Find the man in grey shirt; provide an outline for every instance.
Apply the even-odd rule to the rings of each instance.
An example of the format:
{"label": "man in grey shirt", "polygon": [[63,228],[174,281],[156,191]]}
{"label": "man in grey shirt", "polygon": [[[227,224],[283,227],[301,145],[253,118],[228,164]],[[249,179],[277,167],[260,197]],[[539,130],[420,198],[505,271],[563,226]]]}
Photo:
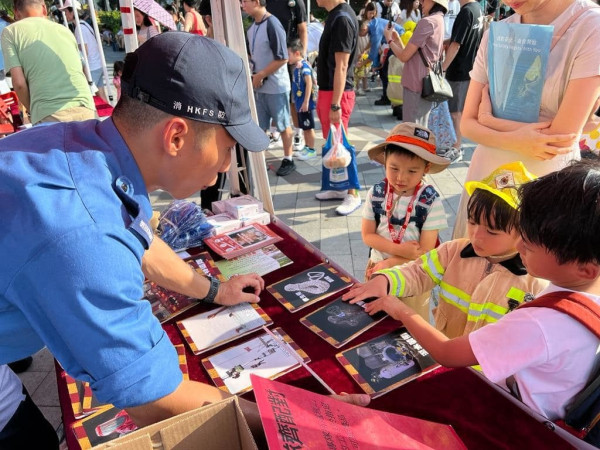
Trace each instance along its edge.
{"label": "man in grey shirt", "polygon": [[252,81],[254,89],[259,126],[266,132],[270,127],[272,121],[276,128],[281,134],[284,152],[284,157],[276,174],[280,176],[286,176],[295,170],[292,145],[293,133],[291,126],[289,100],[291,87],[287,67],[288,56],[285,31],[278,19],[266,10],[266,0],[242,0],[242,9],[255,20],[247,32],[252,70]]}

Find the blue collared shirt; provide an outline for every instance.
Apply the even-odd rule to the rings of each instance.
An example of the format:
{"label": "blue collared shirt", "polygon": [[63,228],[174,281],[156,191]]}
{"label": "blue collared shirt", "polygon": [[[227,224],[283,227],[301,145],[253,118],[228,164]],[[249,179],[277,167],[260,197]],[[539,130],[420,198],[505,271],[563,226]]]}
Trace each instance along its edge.
{"label": "blue collared shirt", "polygon": [[167,336],[154,316],[148,302],[140,301],[144,276],[141,269],[142,256],[152,237],[145,218],[151,216],[151,207],[141,173],[132,155],[111,119],[101,122],[93,121],[64,123],[35,127],[0,140],[0,204],[3,214],[0,227],[0,364],[28,356],[46,345],[68,373],[76,378],[89,381],[98,400],[122,407],[144,404],[173,392],[182,380],[176,353]]}

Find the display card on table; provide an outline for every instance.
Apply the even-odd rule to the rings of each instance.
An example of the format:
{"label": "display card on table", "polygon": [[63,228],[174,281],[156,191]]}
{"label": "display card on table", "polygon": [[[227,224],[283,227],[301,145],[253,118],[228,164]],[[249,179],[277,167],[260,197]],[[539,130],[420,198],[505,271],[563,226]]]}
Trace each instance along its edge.
{"label": "display card on table", "polygon": [[136,430],[137,427],[125,410],[120,409],[112,405],[105,405],[93,414],[75,422],[70,426],[82,450],[86,450],[102,443],[110,441]]}
{"label": "display card on table", "polygon": [[241,274],[256,273],[261,276],[265,275],[293,263],[293,261],[274,245],[269,245],[260,249],[230,260],[220,260],[215,263],[217,267],[224,277],[228,279],[234,275]]}
{"label": "display card on table", "polygon": [[342,449],[365,450],[396,449],[428,449],[463,450],[467,448],[451,426],[348,404],[330,397],[314,393],[278,382],[252,375],[251,379],[259,412],[269,449]]}
{"label": "display card on table", "polygon": [[108,406],[105,403],[101,402],[94,396],[89,382],[84,382],[83,384],[82,407],[83,415],[87,416],[93,413],[106,406]]}
{"label": "display card on table", "polygon": [[178,344],[174,346],[178,354],[178,358],[179,364],[183,377],[184,380],[189,380],[189,370],[186,357],[184,344]]}
{"label": "display card on table", "polygon": [[412,336],[405,328],[388,333],[337,354],[336,357],[346,370],[365,392],[376,398],[420,376],[433,370],[439,366],[428,353]]}
{"label": "display card on table", "polygon": [[352,304],[342,300],[340,297],[299,320],[300,322],[336,348],[340,347],[361,334],[384,319],[388,315],[384,312],[380,312],[371,316],[364,311],[365,302],[359,302]]}
{"label": "display card on table", "polygon": [[227,259],[231,259],[254,251],[271,244],[281,241],[281,237],[264,225],[256,224],[252,224],[239,229],[206,238],[203,242],[219,255]]}
{"label": "display card on table", "polygon": [[325,298],[337,293],[353,284],[352,280],[347,276],[341,274],[329,264],[320,264],[267,287],[267,291],[271,293],[283,306],[291,312],[295,312]]}
{"label": "display card on table", "polygon": [[260,376],[273,379],[285,374],[301,366],[298,360],[290,353],[295,351],[306,364],[311,360],[281,328],[275,328],[272,332],[276,338],[264,333],[255,338],[211,356],[202,360],[202,364],[217,387],[232,394],[240,394],[251,390],[250,374],[254,373]]}
{"label": "display card on table", "polygon": [[[198,304],[199,300],[164,288],[151,281],[147,281],[143,284],[144,295],[143,300],[150,302],[152,309],[154,315],[163,323],[173,318],[181,313]],[[226,279],[221,275],[212,258],[208,252],[204,252],[185,262],[193,267],[198,272],[208,276],[214,276],[218,278],[222,281]]]}
{"label": "display card on table", "polygon": [[178,327],[193,353],[197,355],[236,339],[249,334],[263,326],[267,326],[273,323],[267,314],[257,304],[241,303],[233,306],[222,306],[177,322]]}
{"label": "display card on table", "polygon": [[[75,419],[82,419],[73,423],[71,427],[82,449],[90,448],[101,443],[109,441],[136,430],[137,426],[133,423],[126,412],[112,405],[99,402],[93,394],[89,383],[76,380],[63,371],[72,401],[74,403],[76,393],[81,395],[81,399],[77,407],[73,405],[74,414],[77,409],[80,414],[75,414]],[[189,380],[189,373],[184,344],[174,345],[178,355],[179,364],[184,380]],[[80,389],[76,386],[82,385]],[[70,391],[74,391],[72,396]]]}
{"label": "display card on table", "polygon": [[195,263],[196,270],[202,273],[207,276],[210,276],[218,278],[222,281],[228,280],[222,274],[209,252],[205,251],[193,256],[193,264],[191,261],[190,263],[193,267]]}
{"label": "display card on table", "polygon": [[84,382],[80,380],[77,380],[69,375],[63,371],[62,374],[66,384],[69,397],[69,401],[75,418],[77,419],[87,416],[83,411],[82,401],[84,389]]}

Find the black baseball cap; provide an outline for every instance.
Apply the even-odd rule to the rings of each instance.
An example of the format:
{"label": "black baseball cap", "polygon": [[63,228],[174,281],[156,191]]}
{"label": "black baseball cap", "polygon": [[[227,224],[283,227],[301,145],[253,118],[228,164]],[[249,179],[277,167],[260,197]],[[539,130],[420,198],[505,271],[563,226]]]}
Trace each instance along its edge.
{"label": "black baseball cap", "polygon": [[172,115],[203,122],[223,125],[233,138],[247,150],[256,152],[266,149],[270,143],[266,134],[252,119],[249,105],[247,76],[242,59],[234,51],[211,39],[189,33],[172,31],[163,33],[151,38],[133,52],[126,55],[122,79],[122,93]]}

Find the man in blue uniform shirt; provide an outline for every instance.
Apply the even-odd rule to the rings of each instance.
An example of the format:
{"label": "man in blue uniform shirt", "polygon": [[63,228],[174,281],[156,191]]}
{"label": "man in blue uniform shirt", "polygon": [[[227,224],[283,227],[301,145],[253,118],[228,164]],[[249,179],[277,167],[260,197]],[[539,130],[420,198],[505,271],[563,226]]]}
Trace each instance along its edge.
{"label": "man in blue uniform shirt", "polygon": [[265,283],[257,274],[243,275],[219,285],[217,280],[205,278],[183,263],[163,241],[153,235],[147,220],[152,212],[147,193],[161,188],[182,199],[214,183],[218,172],[228,171],[231,148],[237,142],[250,151],[261,151],[269,145],[267,136],[251,119],[246,77],[241,58],[215,41],[186,33],[172,32],[157,36],[127,56],[122,81],[122,96],[110,120],[66,123],[34,128],[0,140],[0,201],[4,218],[0,223],[0,347],[0,448],[57,448],[56,435],[39,432],[47,424],[6,363],[23,358],[47,346],[68,373],[78,379],[89,381],[98,400],[126,409],[138,426],[148,424],[227,396],[214,386],[183,380],[175,350],[152,312],[149,302],[141,302],[144,276],[163,286],[206,301],[226,305],[242,302],[257,302]]}

